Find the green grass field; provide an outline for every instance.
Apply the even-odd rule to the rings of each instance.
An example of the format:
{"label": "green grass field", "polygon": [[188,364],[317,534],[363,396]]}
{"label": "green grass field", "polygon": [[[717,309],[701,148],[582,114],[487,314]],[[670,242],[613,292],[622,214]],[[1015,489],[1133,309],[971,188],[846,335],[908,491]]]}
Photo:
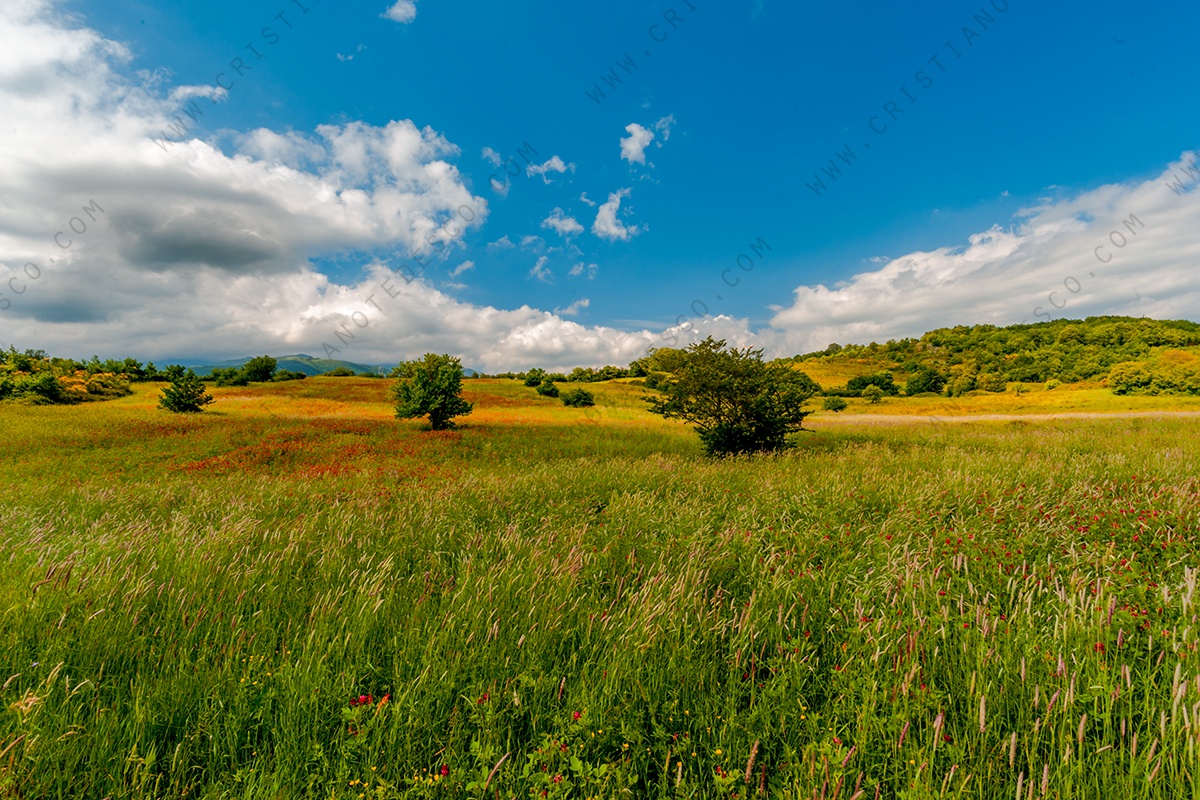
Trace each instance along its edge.
{"label": "green grass field", "polygon": [[[157,387],[142,384],[126,399],[68,407],[0,406],[0,798],[752,798],[1200,798],[1200,657],[1196,652],[1200,437],[1194,417],[868,425],[851,413],[927,415],[936,399],[897,400],[812,416],[794,451],[782,456],[706,461],[691,431],[645,413],[640,388],[621,382],[595,385],[596,409],[569,409],[509,380],[466,381],[476,411],[454,431],[435,434],[392,418],[385,380],[319,379],[213,391],[219,401],[201,416],[175,416],[156,409]],[[1022,396],[958,400],[965,413],[1185,409],[1186,402],[1059,390]]]}

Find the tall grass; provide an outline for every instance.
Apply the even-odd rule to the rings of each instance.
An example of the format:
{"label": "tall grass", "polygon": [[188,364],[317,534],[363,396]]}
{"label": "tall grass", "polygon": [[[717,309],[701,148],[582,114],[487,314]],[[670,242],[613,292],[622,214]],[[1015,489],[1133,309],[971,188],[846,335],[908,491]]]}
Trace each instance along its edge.
{"label": "tall grass", "polygon": [[596,421],[501,381],[468,384],[480,405],[461,430],[435,435],[389,419],[381,382],[353,382],[362,396],[348,403],[317,383],[219,395],[217,413],[184,419],[154,412],[146,392],[101,407],[4,409],[0,416],[0,564],[0,797],[796,797],[1195,797],[1200,681],[1196,642],[1197,433],[1187,421],[1140,420],[856,428],[801,435],[798,450],[781,457],[703,461],[691,434],[639,412],[627,387],[599,387]]}

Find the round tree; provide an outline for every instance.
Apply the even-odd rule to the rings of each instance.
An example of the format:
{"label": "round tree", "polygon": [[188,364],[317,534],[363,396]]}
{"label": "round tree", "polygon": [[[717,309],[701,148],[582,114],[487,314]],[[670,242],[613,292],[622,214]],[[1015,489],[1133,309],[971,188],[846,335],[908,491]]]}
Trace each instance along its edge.
{"label": "round tree", "polygon": [[474,406],[461,398],[463,371],[460,360],[447,354],[439,355],[428,352],[422,359],[404,362],[393,369],[390,376],[397,379],[392,390],[396,402],[395,409],[396,417],[406,419],[428,416],[433,430],[444,430],[453,427],[453,418],[470,414]]}
{"label": "round tree", "polygon": [[662,349],[650,357],[656,370],[667,374],[658,383],[659,396],[651,399],[650,412],[669,418],[679,419],[695,426],[707,455],[720,455],[780,450],[787,446],[786,436],[802,429],[803,418],[809,413],[802,406],[820,387],[806,375],[783,362],[763,363],[761,350],[726,348],[726,341],[708,338],[684,350]]}

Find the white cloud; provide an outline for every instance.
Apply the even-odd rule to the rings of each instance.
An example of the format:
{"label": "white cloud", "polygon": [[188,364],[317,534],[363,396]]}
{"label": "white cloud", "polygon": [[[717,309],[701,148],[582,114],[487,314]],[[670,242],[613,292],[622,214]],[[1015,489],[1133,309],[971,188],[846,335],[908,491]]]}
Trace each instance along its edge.
{"label": "white cloud", "polygon": [[501,155],[491,147],[485,146],[482,150],[482,157],[494,166],[498,166],[504,161]]}
{"label": "white cloud", "polygon": [[566,215],[562,209],[555,207],[548,217],[541,223],[541,227],[555,230],[556,232],[565,237],[581,233],[584,231],[583,226],[574,218]]}
{"label": "white cloud", "polygon": [[490,252],[512,249],[516,247],[506,234],[501,239],[488,243],[487,248]]}
{"label": "white cloud", "polygon": [[1193,232],[1200,215],[1200,168],[1187,175],[1198,154],[1188,153],[1151,181],[1106,186],[1022,211],[1011,231],[997,227],[971,236],[966,247],[912,253],[891,260],[878,270],[858,274],[832,290],[821,284],[797,287],[791,306],[778,311],[771,321],[772,331],[762,333],[784,353],[818,350],[835,341],[863,343],[919,334],[934,328],[959,324],[1009,324],[1110,314],[1164,318],[1200,318],[1200,284],[1192,272],[1180,266],[1200,263],[1200,241]]}
{"label": "white cloud", "polygon": [[582,192],[579,199],[586,204],[591,207],[596,207],[597,203],[587,197],[587,192]]}
{"label": "white cloud", "polygon": [[627,188],[610,194],[608,199],[599,209],[592,227],[593,233],[598,237],[612,241],[627,241],[643,231],[636,226],[625,226],[618,217],[622,198],[630,196],[631,190]]}
{"label": "white cloud", "polygon": [[465,272],[474,268],[475,264],[472,260],[467,260],[460,264],[455,269],[451,271],[450,276],[452,278],[456,278]]}
{"label": "white cloud", "polygon": [[586,298],[582,298],[572,303],[568,306],[564,308],[555,308],[554,313],[561,316],[577,316],[581,310],[589,307],[590,301]]}
{"label": "white cloud", "polygon": [[654,133],[637,123],[631,123],[624,128],[630,135],[620,140],[621,158],[631,163],[646,164],[645,150],[654,138]]}
{"label": "white cloud", "polygon": [[548,176],[549,173],[555,173],[562,174],[569,171],[574,173],[576,166],[574,163],[566,163],[557,155],[555,155],[541,165],[531,164],[527,167],[527,175],[531,177],[539,174],[547,185],[553,182]]}
{"label": "white cloud", "polygon": [[536,278],[544,282],[553,282],[553,272],[547,266],[549,259],[547,256],[540,256],[529,274],[529,278]]}
{"label": "white cloud", "polygon": [[669,115],[658,120],[654,125],[654,132],[637,123],[632,123],[624,128],[630,135],[620,140],[621,158],[631,163],[647,164],[645,150],[656,138],[655,130],[661,135],[661,139],[654,143],[659,150],[669,140],[671,132],[676,121],[673,115]]}
{"label": "white cloud", "polygon": [[598,265],[594,263],[587,263],[581,262],[574,265],[569,271],[569,276],[574,277],[578,277],[586,274],[589,280],[594,279],[598,271]]}
{"label": "white cloud", "polygon": [[669,140],[671,132],[676,121],[673,115],[669,115],[658,120],[655,124],[655,130],[661,133],[662,137],[662,141],[657,146],[661,148],[663,143]]}
{"label": "white cloud", "polygon": [[384,12],[383,16],[386,18],[402,24],[410,24],[417,16],[416,0],[398,0]]}

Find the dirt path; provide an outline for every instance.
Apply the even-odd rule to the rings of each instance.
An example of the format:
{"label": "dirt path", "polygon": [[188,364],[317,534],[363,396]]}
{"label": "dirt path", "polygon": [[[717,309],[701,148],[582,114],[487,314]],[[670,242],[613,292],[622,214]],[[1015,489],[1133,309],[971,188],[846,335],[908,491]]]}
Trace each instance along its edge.
{"label": "dirt path", "polygon": [[949,416],[943,415],[883,415],[861,414],[849,416],[831,414],[808,418],[809,424],[854,424],[858,423],[881,424],[925,423],[929,424],[992,421],[1030,421],[1076,419],[1174,418],[1200,418],[1200,411],[1135,411],[1131,412],[1065,412],[1010,414],[965,414]]}

